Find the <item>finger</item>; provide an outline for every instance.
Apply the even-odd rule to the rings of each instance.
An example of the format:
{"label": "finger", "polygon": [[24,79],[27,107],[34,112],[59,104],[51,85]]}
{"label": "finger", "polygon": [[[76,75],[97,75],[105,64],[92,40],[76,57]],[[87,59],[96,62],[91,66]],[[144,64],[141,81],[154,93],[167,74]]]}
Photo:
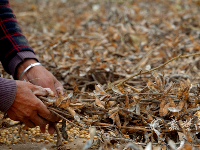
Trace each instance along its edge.
{"label": "finger", "polygon": [[42,87],[51,89],[55,94],[57,94],[56,91],[55,87],[54,86],[54,81],[53,80],[55,79],[52,79],[52,80],[47,83],[47,84],[42,86]]}
{"label": "finger", "polygon": [[59,94],[63,95],[63,87],[61,83],[56,79],[55,78],[54,86],[56,90],[56,94],[59,95]]}
{"label": "finger", "polygon": [[55,93],[49,88],[45,88],[44,87],[45,91],[46,89],[49,95],[50,96],[54,97],[55,95]]}
{"label": "finger", "polygon": [[46,129],[46,125],[44,126],[40,126],[40,129],[42,133],[45,133]]}
{"label": "finger", "polygon": [[62,118],[59,116],[58,116],[55,114],[51,112],[52,114],[56,116],[54,120],[56,120],[53,122],[59,122]]}
{"label": "finger", "polygon": [[24,122],[24,119],[26,122],[25,116],[17,109],[12,107],[12,108],[9,109],[6,113],[8,114],[9,118],[15,121],[19,121]]}
{"label": "finger", "polygon": [[47,94],[49,94],[47,90],[39,86],[32,85],[34,86],[31,88],[31,89],[34,95],[47,96],[49,95]]}
{"label": "finger", "polygon": [[34,116],[29,119],[37,126],[44,126],[48,123],[47,120],[44,119],[39,116],[40,115],[34,114],[36,115],[32,115]]}
{"label": "finger", "polygon": [[7,113],[8,115],[12,120],[19,121],[23,122],[25,125],[31,128],[35,127],[35,124],[29,120],[27,119],[20,119],[20,118],[16,116],[15,112],[11,110],[8,110]]}
{"label": "finger", "polygon": [[58,122],[62,119],[59,117],[55,114],[51,112],[50,113],[50,114],[47,120],[51,121],[52,122]]}
{"label": "finger", "polygon": [[42,102],[41,102],[39,106],[38,104],[37,111],[38,115],[49,121],[55,122],[56,120],[57,122],[59,118],[54,114],[50,112]]}
{"label": "finger", "polygon": [[54,128],[55,124],[56,123],[50,122],[49,123],[48,130],[49,134],[53,134],[55,130],[55,126]]}
{"label": "finger", "polygon": [[17,117],[15,113],[13,112],[15,111],[13,111],[10,109],[6,112],[10,119],[14,120],[15,121],[19,121],[19,119],[17,119]]}
{"label": "finger", "polygon": [[34,128],[36,126],[32,121],[28,120],[22,120],[22,121],[26,126],[30,128]]}

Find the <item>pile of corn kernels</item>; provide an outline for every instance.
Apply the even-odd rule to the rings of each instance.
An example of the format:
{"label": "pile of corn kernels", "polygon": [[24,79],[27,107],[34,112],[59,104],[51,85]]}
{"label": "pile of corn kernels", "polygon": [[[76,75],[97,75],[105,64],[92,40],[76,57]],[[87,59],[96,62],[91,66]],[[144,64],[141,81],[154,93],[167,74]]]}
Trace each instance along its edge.
{"label": "pile of corn kernels", "polygon": [[[17,144],[17,143],[32,142],[42,143],[43,142],[47,144],[50,143],[55,143],[56,146],[57,138],[57,134],[54,134],[50,135],[47,131],[44,133],[41,132],[39,127],[38,126],[34,128],[28,128],[21,126],[21,130],[22,128],[20,135],[19,133],[20,125],[4,129],[0,129],[0,136],[1,134],[0,140],[0,144],[5,144],[9,146]],[[63,140],[62,145],[69,143],[67,142],[72,142],[77,138],[81,138],[83,143],[86,143],[87,140],[90,139],[89,131],[81,130],[80,129],[76,127],[73,127],[69,124],[65,124],[67,125],[66,129],[68,136],[68,140]],[[15,124],[16,122],[17,121],[13,121],[8,118],[7,120],[11,123],[9,124]],[[59,129],[61,128],[61,124],[58,123],[57,125]],[[94,139],[97,139],[97,136],[94,136]]]}

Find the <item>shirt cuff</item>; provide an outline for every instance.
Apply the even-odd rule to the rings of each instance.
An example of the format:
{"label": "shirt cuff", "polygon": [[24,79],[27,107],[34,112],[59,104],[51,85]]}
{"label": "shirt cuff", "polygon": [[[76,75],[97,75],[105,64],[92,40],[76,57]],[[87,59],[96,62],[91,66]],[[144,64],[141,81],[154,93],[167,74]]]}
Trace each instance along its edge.
{"label": "shirt cuff", "polygon": [[16,81],[11,79],[8,79],[0,78],[0,111],[5,112],[10,108],[14,101],[16,94]]}
{"label": "shirt cuff", "polygon": [[15,55],[16,56],[12,58],[8,65],[9,70],[12,76],[16,79],[15,76],[15,70],[20,63],[21,63],[26,59],[35,59],[37,62],[38,60],[33,52],[27,51],[21,51],[23,52],[19,52]]}

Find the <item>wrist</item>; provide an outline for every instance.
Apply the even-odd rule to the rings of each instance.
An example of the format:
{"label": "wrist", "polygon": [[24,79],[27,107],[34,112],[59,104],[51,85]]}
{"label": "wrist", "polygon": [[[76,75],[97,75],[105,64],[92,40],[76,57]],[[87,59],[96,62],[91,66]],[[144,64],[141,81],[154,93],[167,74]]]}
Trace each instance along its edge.
{"label": "wrist", "polygon": [[[16,76],[18,80],[19,78],[19,77],[24,70],[30,65],[34,63],[36,63],[38,62],[34,59],[27,59],[25,60],[17,66],[16,71]],[[24,76],[26,74],[25,72]],[[32,69],[31,67],[30,70]]]}

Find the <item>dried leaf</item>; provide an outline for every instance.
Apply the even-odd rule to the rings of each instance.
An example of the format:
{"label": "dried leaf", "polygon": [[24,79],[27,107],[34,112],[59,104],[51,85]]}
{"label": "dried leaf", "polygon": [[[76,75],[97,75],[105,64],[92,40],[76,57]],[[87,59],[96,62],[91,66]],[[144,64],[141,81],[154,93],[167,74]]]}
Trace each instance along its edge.
{"label": "dried leaf", "polygon": [[189,142],[191,141],[189,141],[185,143],[183,146],[183,149],[186,150],[192,150],[193,149],[192,145],[188,143]]}
{"label": "dried leaf", "polygon": [[129,99],[127,94],[125,97],[125,108],[129,106]]}
{"label": "dried leaf", "polygon": [[170,107],[170,103],[168,103],[164,106],[163,111],[163,116],[166,116],[167,115],[169,111],[168,110],[169,105]]}
{"label": "dried leaf", "polygon": [[173,140],[169,140],[168,143],[168,144],[172,150],[176,150],[176,145],[174,141]]}
{"label": "dried leaf", "polygon": [[110,113],[108,114],[112,114],[115,113],[119,111],[119,107],[116,107],[108,111]]}
{"label": "dried leaf", "polygon": [[92,146],[92,140],[90,138],[86,143],[83,148],[83,150],[86,150]]}
{"label": "dried leaf", "polygon": [[152,150],[152,144],[153,143],[149,142],[146,147],[145,150]]}
{"label": "dried leaf", "polygon": [[178,132],[179,140],[182,141],[185,139],[185,135],[181,132]]}
{"label": "dried leaf", "polygon": [[168,94],[170,92],[173,86],[173,82],[170,82],[168,86],[166,87],[164,91],[166,91],[163,93]]}
{"label": "dried leaf", "polygon": [[126,94],[126,90],[121,86],[118,86],[119,91],[123,94]]}
{"label": "dried leaf", "polygon": [[124,149],[126,149],[130,148],[135,150],[139,150],[138,146],[136,144],[132,143],[129,142],[125,147]]}
{"label": "dried leaf", "polygon": [[155,79],[156,84],[159,89],[161,89],[162,85],[162,81],[160,77],[157,72],[154,72],[153,75]]}
{"label": "dried leaf", "polygon": [[183,146],[184,146],[185,142],[184,140],[181,140],[180,145],[177,149],[178,150],[182,150]]}
{"label": "dried leaf", "polygon": [[140,115],[140,104],[138,102],[136,105],[136,114],[139,115]]}
{"label": "dried leaf", "polygon": [[97,98],[99,97],[96,97],[95,104],[100,107],[104,109],[105,109],[105,107],[102,102]]}
{"label": "dried leaf", "polygon": [[173,107],[168,107],[168,110],[171,112],[180,112],[182,109],[183,108]]}
{"label": "dried leaf", "polygon": [[165,104],[166,106],[166,101],[164,100],[162,100],[160,104],[159,115],[162,116],[163,116],[163,111]]}
{"label": "dried leaf", "polygon": [[[20,138],[26,140],[23,142],[29,142],[29,138],[28,140],[27,136],[25,136],[25,133],[24,135],[23,130],[26,130],[24,129],[28,127],[26,126],[22,127],[24,128],[19,127],[19,134]],[[21,136],[22,136],[22,137],[21,138]]]}
{"label": "dried leaf", "polygon": [[[186,134],[186,138],[188,142],[192,142],[193,140],[193,139],[190,133],[188,131]],[[185,147],[190,147],[191,145],[186,144],[187,146]]]}
{"label": "dried leaf", "polygon": [[102,85],[97,84],[99,85],[95,85],[95,90],[93,92],[97,95],[107,95],[107,94],[103,89],[101,86]]}
{"label": "dried leaf", "polygon": [[94,137],[96,134],[96,128],[94,127],[90,127],[89,130],[90,138],[93,142]]}
{"label": "dried leaf", "polygon": [[173,99],[169,97],[169,99],[168,99],[170,103],[171,108],[172,107],[175,107],[176,106],[173,100],[171,100]]}
{"label": "dried leaf", "polygon": [[182,109],[184,107],[185,103],[184,101],[180,101],[177,107],[177,109]]}
{"label": "dried leaf", "polygon": [[121,128],[121,124],[120,119],[118,113],[115,115],[115,122],[118,128]]}
{"label": "dried leaf", "polygon": [[80,93],[80,92],[78,88],[76,84],[73,90],[73,95],[75,96]]}
{"label": "dried leaf", "polygon": [[161,146],[156,146],[152,148],[154,149],[152,150],[161,150]]}
{"label": "dried leaf", "polygon": [[120,95],[124,95],[123,92],[122,94],[118,87],[114,86],[111,87],[114,92]]}
{"label": "dried leaf", "polygon": [[72,108],[68,107],[66,108],[73,117],[77,114],[76,113]]}
{"label": "dried leaf", "polygon": [[147,117],[149,120],[153,121],[153,118],[151,114],[148,114]]}
{"label": "dried leaf", "polygon": [[156,85],[149,80],[147,84],[148,88],[153,92],[159,92],[157,91],[158,87]]}
{"label": "dried leaf", "polygon": [[74,109],[79,109],[83,107],[84,105],[81,103],[70,103],[69,106]]}
{"label": "dried leaf", "polygon": [[189,92],[191,85],[189,78],[188,80],[184,80],[180,81],[180,88],[178,88],[177,98],[179,99],[183,98],[184,100],[188,100],[187,99],[189,95]]}

